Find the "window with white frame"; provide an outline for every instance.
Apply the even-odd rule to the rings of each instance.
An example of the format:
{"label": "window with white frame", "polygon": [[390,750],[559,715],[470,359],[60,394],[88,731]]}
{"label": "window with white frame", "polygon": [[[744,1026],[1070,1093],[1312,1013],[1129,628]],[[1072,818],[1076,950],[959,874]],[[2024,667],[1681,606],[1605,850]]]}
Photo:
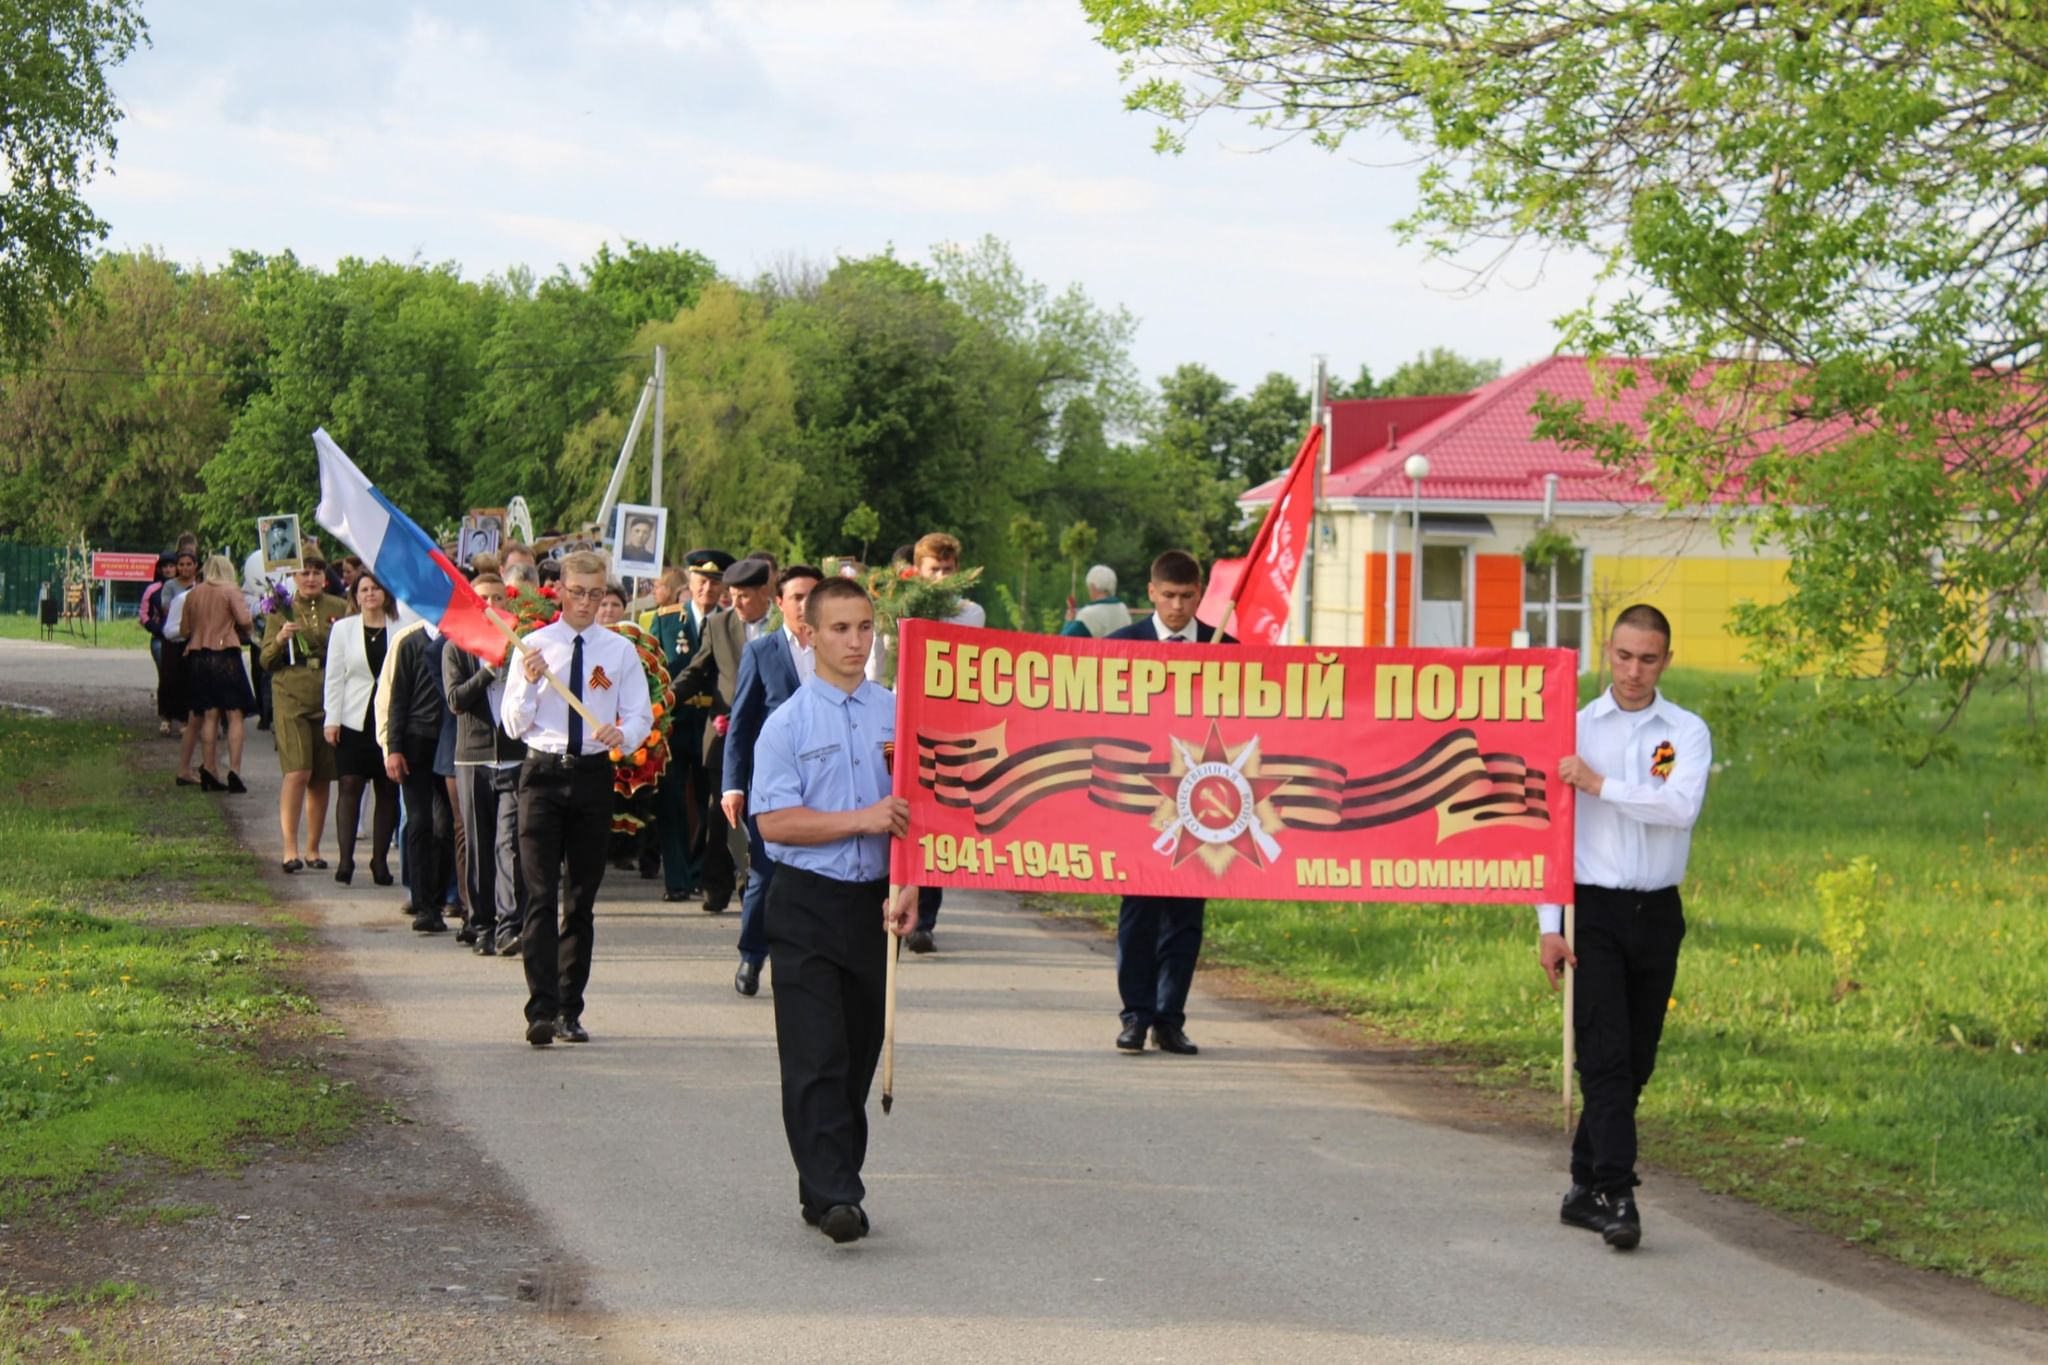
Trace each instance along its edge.
{"label": "window with white frame", "polygon": [[1586,564],[1583,550],[1575,549],[1544,568],[1525,566],[1523,595],[1525,628],[1533,646],[1574,649],[1584,662],[1589,605],[1586,587]]}

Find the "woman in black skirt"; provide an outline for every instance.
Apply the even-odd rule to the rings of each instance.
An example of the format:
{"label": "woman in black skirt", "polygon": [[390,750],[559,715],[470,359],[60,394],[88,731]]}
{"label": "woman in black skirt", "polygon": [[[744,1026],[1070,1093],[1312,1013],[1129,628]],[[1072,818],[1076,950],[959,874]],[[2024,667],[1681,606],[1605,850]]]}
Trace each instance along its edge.
{"label": "woman in black skirt", "polygon": [[[203,581],[172,606],[173,628],[166,631],[181,638],[189,717],[188,729],[197,733],[202,762],[197,778],[205,791],[247,792],[239,773],[245,737],[244,718],[257,710],[240,649],[254,628],[250,609],[237,584],[233,563],[224,555],[214,554],[206,562]],[[229,773],[224,784],[217,775],[217,744],[224,719]],[[179,783],[189,784],[189,775],[180,773]]]}
{"label": "woman in black skirt", "polygon": [[[183,640],[160,636],[156,660],[158,675],[158,707],[165,734],[171,725],[185,726],[190,713],[183,655]],[[173,576],[158,587],[153,605],[162,615],[157,619],[166,621],[170,607],[196,585],[198,564],[197,551],[181,548],[175,552]],[[181,757],[181,767],[190,763],[189,748]]]}
{"label": "woman in black skirt", "polygon": [[377,688],[396,614],[388,592],[367,568],[358,575],[350,589],[351,615],[335,623],[329,637],[325,684],[325,736],[335,750],[339,785],[336,826],[340,855],[334,878],[343,885],[351,883],[364,788],[367,784],[373,792],[373,824],[370,868],[375,885],[392,885],[387,859],[397,823],[397,786],[387,775],[374,721]]}

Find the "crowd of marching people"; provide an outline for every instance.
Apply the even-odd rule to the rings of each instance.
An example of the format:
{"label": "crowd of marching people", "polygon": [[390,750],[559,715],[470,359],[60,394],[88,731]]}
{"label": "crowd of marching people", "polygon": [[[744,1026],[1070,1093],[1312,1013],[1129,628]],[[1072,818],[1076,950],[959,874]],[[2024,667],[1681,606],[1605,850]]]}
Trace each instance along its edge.
{"label": "crowd of marching people", "polygon": [[[518,785],[528,746],[507,732],[501,713],[507,668],[448,645],[351,553],[328,559],[317,537],[304,538],[295,571],[266,575],[276,547],[258,547],[238,566],[188,535],[163,554],[138,610],[157,667],[160,734],[180,741],[177,787],[240,795],[246,725],[272,732],[280,770],[278,866],[283,873],[328,872],[343,886],[404,887],[403,911],[419,934],[450,932],[481,956],[520,955],[529,906],[519,858]],[[735,991],[755,997],[768,955],[761,915],[775,866],[745,808],[755,748],[765,719],[815,673],[804,602],[826,574],[810,565],[779,566],[775,555],[699,549],[663,571],[641,598],[607,576],[594,621],[613,630],[630,621],[654,644],[675,687],[669,767],[655,788],[621,797],[605,848],[610,866],[661,881],[666,902],[698,901],[712,915],[740,908]],[[513,540],[461,566],[484,602],[501,610],[513,592],[558,594],[563,561]],[[1068,634],[1104,633],[1131,620],[1115,596],[1114,572],[1100,565],[1089,574],[1090,604],[1069,614]],[[897,571],[939,580],[958,572],[960,543],[936,533],[896,552]],[[934,952],[939,894],[927,889],[909,947]],[[963,599],[956,621],[983,624],[981,608]],[[878,646],[867,671],[877,677],[883,650]]]}
{"label": "crowd of marching people", "polygon": [[[359,852],[376,887],[405,881],[404,913],[419,934],[456,933],[475,953],[523,963],[527,1043],[589,1042],[582,1018],[594,942],[593,908],[607,865],[663,880],[665,899],[720,913],[741,900],[735,991],[752,998],[770,965],[786,1124],[805,1221],[839,1242],[864,1237],[865,1103],[883,1036],[883,936],[854,929],[881,902],[883,927],[916,953],[934,952],[938,890],[888,886],[888,840],[908,834],[909,804],[891,790],[895,705],[879,681],[892,642],[875,634],[875,604],[863,586],[815,567],[705,549],[662,571],[640,603],[590,548],[544,558],[516,541],[461,566],[482,607],[547,603],[515,650],[510,626],[485,627],[459,648],[352,555],[331,564],[308,538],[288,579],[266,580],[275,546],[254,553],[242,569],[188,537],[163,556],[140,609],[158,668],[161,733],[180,738],[177,786],[240,795],[246,719],[272,730],[279,762],[281,872],[330,869],[320,850],[334,788],[336,882],[355,886]],[[1575,946],[1560,931],[1560,906],[1540,906],[1540,963],[1554,984],[1582,955],[1596,1009],[1574,1013],[1587,1096],[1560,1216],[1622,1250],[1636,1246],[1634,1098],[1648,1078],[1684,927],[1678,888],[1712,750],[1704,723],[1659,694],[1671,625],[1652,605],[1622,611],[1607,647],[1615,685],[1578,715],[1581,753],[1561,759],[1557,775],[1584,795],[1575,856],[1582,935]],[[1183,1028],[1205,917],[1200,898],[1125,895],[1118,924],[1119,1052],[1199,1053]],[[1088,573],[1089,604],[1070,607],[1063,635],[1195,646],[1232,643],[1196,617],[1205,575],[1191,555],[1169,550],[1150,566],[1151,616],[1133,620],[1105,566]],[[895,555],[899,574],[945,582],[959,571],[959,541],[933,533]],[[617,777],[641,757],[667,706],[668,764],[651,794]],[[982,608],[961,598],[952,622],[982,627]],[[643,648],[660,659],[657,702]]]}

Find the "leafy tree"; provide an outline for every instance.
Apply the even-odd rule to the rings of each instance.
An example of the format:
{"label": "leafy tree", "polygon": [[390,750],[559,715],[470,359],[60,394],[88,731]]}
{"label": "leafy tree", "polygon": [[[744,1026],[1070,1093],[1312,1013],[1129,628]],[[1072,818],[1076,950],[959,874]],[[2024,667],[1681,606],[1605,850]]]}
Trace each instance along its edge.
{"label": "leafy tree", "polygon": [[289,255],[240,264],[254,318],[268,344],[259,385],[235,417],[225,442],[199,472],[203,487],[197,501],[208,537],[235,541],[252,532],[251,519],[264,513],[297,512],[309,520],[318,497],[318,473],[309,433],[323,425],[400,508],[428,526],[461,504],[469,467],[459,425],[476,380],[475,356],[492,323],[490,297],[462,281],[454,265],[423,268],[346,258],[331,275],[309,268]]}
{"label": "leafy tree", "polygon": [[880,518],[873,508],[863,502],[849,512],[840,527],[841,534],[860,544],[859,559],[862,564],[867,564],[870,545],[880,530]]}
{"label": "leafy tree", "polygon": [[1466,393],[1500,377],[1503,368],[1500,360],[1467,358],[1448,348],[1434,347],[1397,367],[1373,397],[1406,397]]}
{"label": "leafy tree", "polygon": [[1018,629],[1029,629],[1028,602],[1030,570],[1032,564],[1048,543],[1048,532],[1044,523],[1026,513],[1019,513],[1011,519],[1009,527],[1009,543],[1020,564],[1018,605],[1016,625]]}
{"label": "leafy tree", "polygon": [[[695,305],[668,322],[648,323],[631,339],[635,352],[650,353],[657,343],[668,348],[662,497],[674,513],[681,542],[785,550],[790,532],[790,510],[803,470],[788,454],[796,443],[795,386],[788,358],[775,343],[761,302],[729,284],[708,286]],[[594,516],[644,382],[645,370],[634,370],[616,380],[611,405],[570,435],[561,461],[569,485],[585,491],[568,509],[576,521]],[[628,485],[650,477],[644,443],[628,466]]]}
{"label": "leafy tree", "polygon": [[1078,597],[1082,564],[1093,553],[1097,540],[1097,530],[1085,520],[1078,520],[1069,524],[1060,535],[1059,554],[1070,566],[1070,597]]}
{"label": "leafy tree", "polygon": [[52,309],[66,304],[87,287],[93,270],[91,252],[109,228],[83,201],[83,188],[114,156],[120,111],[104,74],[147,38],[138,0],[15,0],[6,7],[5,58],[0,63],[0,358],[20,365],[52,334]]}
{"label": "leafy tree", "polygon": [[1276,135],[1303,132],[1333,151],[1355,134],[1397,133],[1421,150],[1419,201],[1405,228],[1443,253],[1500,259],[1515,242],[1593,250],[1622,284],[1565,319],[1563,344],[1597,354],[1658,357],[1620,380],[1653,386],[1647,435],[1598,421],[1599,413],[1550,405],[1547,430],[1653,475],[1675,506],[1712,497],[1790,555],[1790,596],[1741,618],[1767,677],[1887,678],[1902,686],[1822,689],[1822,701],[1878,721],[1892,742],[1914,745],[1910,684],[1935,678],[1954,712],[2003,656],[2040,648],[2039,567],[2048,557],[2048,501],[2041,496],[2048,387],[2039,381],[2047,329],[2048,20],[2036,6],[1936,0],[1853,6],[1818,0],[1733,4],[1654,0],[1601,8],[1560,0],[1461,6],[1414,0],[1335,7],[1312,0],[1083,0],[1104,41],[1150,69],[1128,98],[1181,128],[1214,107],[1248,111]]}
{"label": "leafy tree", "polygon": [[67,541],[81,534],[105,546],[153,546],[167,543],[188,525],[199,469],[227,436],[238,386],[227,370],[245,364],[257,349],[257,332],[232,279],[182,270],[154,255],[102,256],[81,306],[61,316],[38,364],[0,381],[0,529],[26,537]]}

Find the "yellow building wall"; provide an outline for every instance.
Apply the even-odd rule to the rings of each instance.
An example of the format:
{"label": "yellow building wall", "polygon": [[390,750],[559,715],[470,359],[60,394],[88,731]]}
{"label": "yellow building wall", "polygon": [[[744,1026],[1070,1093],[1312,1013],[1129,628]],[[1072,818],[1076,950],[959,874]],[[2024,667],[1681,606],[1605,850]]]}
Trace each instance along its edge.
{"label": "yellow building wall", "polygon": [[1594,632],[1602,635],[1616,612],[1637,601],[1646,601],[1662,610],[1673,624],[1673,660],[1683,667],[1746,671],[1753,667],[1743,654],[1747,643],[1734,633],[1732,609],[1738,602],[1773,603],[1787,596],[1785,559],[1756,557],[1603,555],[1596,552],[1592,560]]}
{"label": "yellow building wall", "polygon": [[[1745,642],[1732,633],[1732,609],[1737,602],[1773,603],[1785,597],[1786,559],[1760,556],[1739,528],[1726,546],[1704,523],[1687,519],[1625,517],[1578,521],[1561,517],[1558,526],[1584,547],[1589,557],[1592,592],[1589,631],[1601,639],[1614,613],[1634,601],[1648,601],[1666,613],[1674,625],[1674,653],[1683,666],[1746,672],[1753,667],[1744,657]],[[1380,643],[1364,639],[1370,605],[1364,601],[1366,556],[1385,554],[1386,518],[1347,509],[1329,509],[1320,514],[1312,569],[1313,595],[1304,642],[1341,647]],[[1469,542],[1474,553],[1517,553],[1538,528],[1534,517],[1494,516],[1496,535]],[[1399,529],[1400,549],[1407,549],[1407,530]],[[1298,630],[1290,638],[1304,640]]]}

